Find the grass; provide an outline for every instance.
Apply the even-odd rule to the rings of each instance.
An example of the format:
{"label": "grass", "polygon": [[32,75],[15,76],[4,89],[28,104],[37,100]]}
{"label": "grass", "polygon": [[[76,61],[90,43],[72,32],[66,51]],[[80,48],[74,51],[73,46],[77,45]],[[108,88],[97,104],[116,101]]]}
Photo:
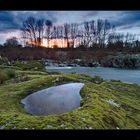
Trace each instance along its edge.
{"label": "grass", "polygon": [[7,80],[15,77],[15,71],[11,69],[0,69],[0,84],[1,84],[5,83],[3,82]]}
{"label": "grass", "polygon": [[[85,75],[75,74],[48,74],[47,72],[39,71],[33,71],[15,70],[17,76],[25,75],[29,77],[27,79],[14,82],[12,81],[13,79],[8,80],[4,83],[0,85],[0,128],[3,129],[119,129],[140,129],[140,86],[136,85],[128,84],[117,81],[112,81],[108,82],[106,81],[102,81],[99,77],[93,78]],[[81,82],[86,84],[82,89],[80,93],[83,99],[81,102],[81,107],[71,112],[65,113],[61,115],[53,115],[41,117],[31,115],[26,112],[20,102],[23,98],[32,93],[39,90],[56,85],[59,85],[65,83],[69,83],[72,82]],[[120,105],[120,107],[113,106],[106,101],[111,99]],[[98,83],[95,79],[100,80]]]}
{"label": "grass", "polygon": [[11,65],[13,66],[20,69],[25,70],[35,70],[33,71],[43,70],[44,68],[44,64],[43,64],[39,61],[31,60],[33,61],[26,61],[24,62],[20,61],[16,61]]}

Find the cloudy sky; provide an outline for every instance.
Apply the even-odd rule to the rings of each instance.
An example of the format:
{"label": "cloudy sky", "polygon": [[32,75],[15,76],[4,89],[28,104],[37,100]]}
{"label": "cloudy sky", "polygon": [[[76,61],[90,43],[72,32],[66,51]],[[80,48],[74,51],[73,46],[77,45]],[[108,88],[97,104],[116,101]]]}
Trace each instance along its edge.
{"label": "cloudy sky", "polygon": [[135,34],[140,38],[140,11],[0,11],[0,44],[4,43],[6,39],[11,37],[14,36],[18,38],[19,38],[20,34],[20,29],[22,25],[22,23],[27,17],[32,16],[36,18],[42,18],[52,20],[53,23],[57,25],[62,24],[66,22],[68,23],[75,22],[82,22],[91,20],[102,19],[107,19],[111,22],[110,23],[116,26],[116,31],[118,32],[122,32],[126,33],[129,32]]}

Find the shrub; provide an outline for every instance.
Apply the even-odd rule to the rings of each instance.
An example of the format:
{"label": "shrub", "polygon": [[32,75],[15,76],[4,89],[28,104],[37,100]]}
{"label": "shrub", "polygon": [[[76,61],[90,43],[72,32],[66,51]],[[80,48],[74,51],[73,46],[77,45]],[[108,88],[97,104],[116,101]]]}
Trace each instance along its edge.
{"label": "shrub", "polygon": [[109,81],[114,82],[121,82],[121,80],[116,80],[112,79]]}
{"label": "shrub", "polygon": [[44,66],[41,62],[37,61],[33,61],[21,62],[23,61],[19,62],[21,61],[16,61],[14,64],[14,66],[19,67],[24,70],[41,70],[45,67]]}
{"label": "shrub", "polygon": [[9,79],[15,77],[15,75],[16,75],[14,70],[10,69],[6,69],[5,72]]}
{"label": "shrub", "polygon": [[4,70],[0,70],[0,84],[1,84],[5,81],[11,78],[15,77],[15,71],[10,69],[6,69]]}
{"label": "shrub", "polygon": [[0,70],[0,84],[2,84],[6,79],[7,81],[8,77],[4,71]]}
{"label": "shrub", "polygon": [[4,57],[0,57],[0,65],[9,66],[10,64],[10,63],[6,57],[2,58]]}
{"label": "shrub", "polygon": [[116,56],[108,56],[101,61],[101,65],[104,66],[108,67],[123,68],[132,68],[130,69],[135,68],[140,68],[140,55],[138,55],[132,54],[134,55],[126,54],[128,55],[122,54],[120,54]]}
{"label": "shrub", "polygon": [[97,84],[99,84],[103,82],[104,81],[102,77],[98,76],[94,76],[93,78],[93,82]]}

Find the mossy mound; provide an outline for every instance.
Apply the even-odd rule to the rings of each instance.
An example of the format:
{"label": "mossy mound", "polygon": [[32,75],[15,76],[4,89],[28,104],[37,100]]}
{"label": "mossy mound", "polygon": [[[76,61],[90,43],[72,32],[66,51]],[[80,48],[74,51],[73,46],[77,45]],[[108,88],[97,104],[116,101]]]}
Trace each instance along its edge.
{"label": "mossy mound", "polygon": [[[0,128],[3,129],[122,129],[127,128],[140,129],[140,86],[136,85],[128,84],[117,81],[108,81],[96,82],[95,79],[85,75],[75,74],[49,74],[45,72],[38,71],[34,72],[28,71],[22,71],[16,70],[16,74],[20,75],[25,73],[29,78],[26,80],[20,81],[16,83],[9,80],[0,86]],[[71,112],[65,113],[61,115],[53,115],[40,117],[31,115],[26,112],[20,102],[23,98],[32,93],[41,89],[70,82],[81,82],[85,84],[83,88],[80,93],[83,99],[81,103],[81,107]],[[110,100],[114,102],[114,103],[118,104],[118,107],[108,101]]]}

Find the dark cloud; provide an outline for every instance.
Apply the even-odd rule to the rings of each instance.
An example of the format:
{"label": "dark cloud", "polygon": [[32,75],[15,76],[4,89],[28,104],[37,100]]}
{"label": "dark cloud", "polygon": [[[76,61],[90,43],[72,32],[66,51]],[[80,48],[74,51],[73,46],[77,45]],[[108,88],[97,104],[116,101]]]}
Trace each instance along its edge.
{"label": "dark cloud", "polygon": [[132,32],[133,28],[135,28],[134,32],[136,32],[136,28],[140,28],[140,11],[0,11],[0,33],[8,33],[21,28],[22,24],[22,22],[28,18],[30,16],[32,16],[36,18],[36,19],[40,19],[42,18],[51,20],[54,24],[62,24],[66,22],[81,22],[81,23],[87,20],[106,19],[108,19],[112,25],[115,25],[118,29],[123,31],[126,30],[131,30]]}
{"label": "dark cloud", "polygon": [[36,11],[26,11],[28,12],[24,11],[26,12],[22,11],[1,11],[0,14],[0,32],[6,31],[7,29],[7,31],[13,29],[20,29],[22,25],[22,22],[28,18],[30,16],[32,16],[36,18],[36,19],[45,18],[43,19],[48,19],[53,21],[54,24],[57,20],[54,16],[54,14],[50,12]]}
{"label": "dark cloud", "polygon": [[18,23],[14,21],[14,17],[13,17],[12,13],[8,12],[0,12],[0,31],[3,31],[11,29],[18,29],[19,28],[19,24]]}
{"label": "dark cloud", "polygon": [[83,14],[83,18],[87,19],[85,18],[89,17],[93,17],[94,19],[94,16],[98,15],[99,11],[88,11],[84,16]]}
{"label": "dark cloud", "polygon": [[[114,14],[114,18],[110,18],[111,13],[112,15],[112,11],[80,11],[74,12],[74,14],[70,15],[70,12],[56,11],[1,11],[0,14],[0,31],[2,31],[12,29],[18,29],[22,26],[22,22],[30,16],[32,16],[38,19],[38,18],[42,18],[52,20],[54,24],[58,22],[64,21],[70,18],[72,18],[78,21],[78,16],[81,21],[81,19],[85,20],[89,18],[101,18],[99,19],[105,18],[103,17],[109,18],[110,22],[117,27],[126,25],[128,26],[123,28],[131,28],[132,25],[140,20],[140,11],[126,11],[120,12],[116,11],[116,14]],[[113,13],[115,13],[115,11],[113,11]],[[64,14],[59,14],[62,13]],[[59,17],[62,16],[64,17]],[[68,18],[67,16],[68,14]],[[82,20],[81,22],[83,22]]]}
{"label": "dark cloud", "polygon": [[113,24],[117,27],[126,25],[128,26],[123,28],[125,28],[129,27],[127,28],[131,27],[130,28],[134,25],[132,24],[137,24],[135,23],[140,22],[140,11],[130,11],[132,12],[128,11],[123,11],[125,12],[121,12],[118,16],[114,17],[115,18],[111,20],[112,24]]}
{"label": "dark cloud", "polygon": [[33,16],[34,18],[38,19],[42,18],[52,20],[54,24],[56,21],[56,19],[53,12],[47,11],[49,12],[45,11],[22,11],[24,12],[20,11],[17,11],[12,13],[15,14],[17,19],[21,20],[22,21],[23,21],[29,17],[29,16]]}

